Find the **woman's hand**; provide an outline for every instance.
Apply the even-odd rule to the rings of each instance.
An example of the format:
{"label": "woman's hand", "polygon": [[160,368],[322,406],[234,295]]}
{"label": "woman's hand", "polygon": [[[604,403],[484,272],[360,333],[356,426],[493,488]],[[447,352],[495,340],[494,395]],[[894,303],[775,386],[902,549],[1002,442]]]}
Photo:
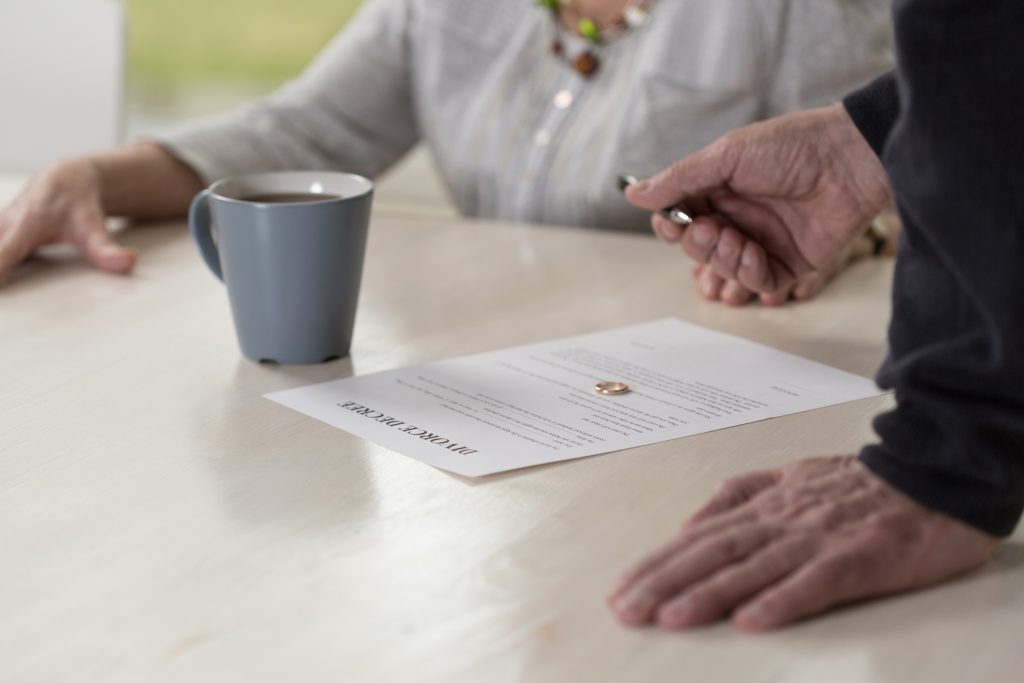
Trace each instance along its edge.
{"label": "woman's hand", "polygon": [[186,213],[192,197],[203,188],[204,182],[195,171],[158,144],[143,142],[115,149],[95,156],[61,162],[36,175],[11,203],[0,209],[0,284],[14,268],[41,246],[56,243],[69,243],[77,246],[89,262],[104,271],[122,273],[130,272],[138,259],[135,252],[118,244],[106,228],[106,217],[113,216],[141,219],[159,219],[179,217]]}
{"label": "woman's hand", "polygon": [[12,202],[0,210],[0,282],[4,281],[13,269],[41,246],[56,243],[70,243],[79,248],[89,262],[105,272],[124,273],[131,271],[137,261],[135,252],[118,244],[106,229],[106,217],[102,204],[99,170],[93,160],[84,159],[63,162],[49,168],[35,176]]}

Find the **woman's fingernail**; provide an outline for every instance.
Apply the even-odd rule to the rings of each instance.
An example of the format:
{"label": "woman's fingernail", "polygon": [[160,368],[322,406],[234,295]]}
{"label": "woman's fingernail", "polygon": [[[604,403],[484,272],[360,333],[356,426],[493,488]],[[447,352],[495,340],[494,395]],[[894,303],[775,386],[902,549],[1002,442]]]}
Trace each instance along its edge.
{"label": "woman's fingernail", "polygon": [[650,187],[650,182],[647,180],[641,180],[631,185],[632,191],[639,193],[643,193],[647,191]]}
{"label": "woman's fingernail", "polygon": [[749,252],[745,252],[742,256],[742,265],[748,268],[754,267],[756,263],[756,259],[753,253]]}

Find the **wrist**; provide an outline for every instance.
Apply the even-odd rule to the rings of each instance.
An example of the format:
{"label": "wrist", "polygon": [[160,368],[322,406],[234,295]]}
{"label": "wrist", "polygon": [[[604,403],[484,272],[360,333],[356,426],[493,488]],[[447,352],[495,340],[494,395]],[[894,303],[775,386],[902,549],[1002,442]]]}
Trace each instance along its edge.
{"label": "wrist", "polygon": [[193,169],[174,157],[162,147],[152,142],[140,142],[87,158],[83,162],[92,165],[95,170],[102,206],[108,215],[135,218],[164,218],[184,215],[193,196],[203,187],[203,183]]}
{"label": "wrist", "polygon": [[145,143],[137,143],[108,151],[102,154],[91,156],[81,160],[86,164],[92,167],[94,171],[100,200],[104,210],[108,215],[133,216],[132,197],[138,193],[140,182],[144,182],[149,164],[148,158],[152,152]]}
{"label": "wrist", "polygon": [[841,177],[845,178],[850,190],[857,196],[865,216],[872,217],[879,215],[892,206],[892,197],[886,170],[880,159],[873,150],[842,104],[828,106],[828,147],[832,152],[836,163],[841,169]]}

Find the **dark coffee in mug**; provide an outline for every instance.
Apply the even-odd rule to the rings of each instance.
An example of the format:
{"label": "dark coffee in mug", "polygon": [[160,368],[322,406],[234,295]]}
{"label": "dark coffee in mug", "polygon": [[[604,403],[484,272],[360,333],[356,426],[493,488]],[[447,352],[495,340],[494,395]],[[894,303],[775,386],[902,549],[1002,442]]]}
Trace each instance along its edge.
{"label": "dark coffee in mug", "polygon": [[321,193],[269,193],[243,197],[243,201],[258,203],[300,203],[341,199],[341,195]]}

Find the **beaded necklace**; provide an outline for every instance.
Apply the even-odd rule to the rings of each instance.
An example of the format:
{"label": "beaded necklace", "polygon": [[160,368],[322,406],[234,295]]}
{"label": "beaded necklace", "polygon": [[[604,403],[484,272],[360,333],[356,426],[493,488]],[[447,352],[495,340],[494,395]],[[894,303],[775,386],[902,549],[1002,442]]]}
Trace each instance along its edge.
{"label": "beaded necklace", "polygon": [[[556,34],[551,46],[552,53],[566,61],[584,78],[591,78],[597,71],[601,63],[597,51],[600,47],[649,22],[651,18],[648,10],[651,0],[630,0],[621,14],[612,21],[609,26],[602,28],[592,19],[581,15],[576,9],[577,0],[536,0],[540,6],[550,11],[555,24]],[[580,17],[576,23],[578,34],[589,43],[589,47],[573,57],[567,56],[565,45],[561,37],[563,15],[567,9],[572,9]]]}

